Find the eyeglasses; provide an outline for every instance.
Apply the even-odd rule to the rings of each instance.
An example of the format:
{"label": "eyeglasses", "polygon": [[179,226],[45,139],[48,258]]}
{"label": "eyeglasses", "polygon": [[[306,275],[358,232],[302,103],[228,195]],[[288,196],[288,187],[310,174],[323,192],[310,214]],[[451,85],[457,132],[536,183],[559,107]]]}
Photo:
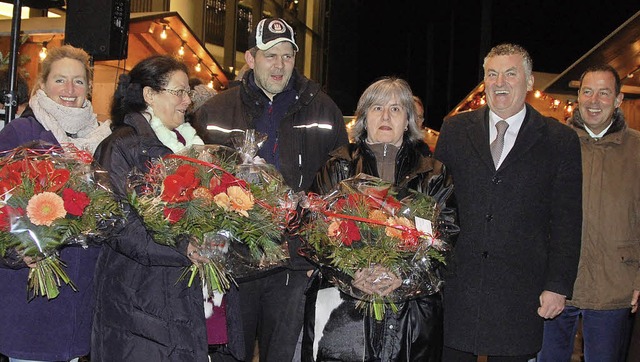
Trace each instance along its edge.
{"label": "eyeglasses", "polygon": [[193,90],[179,89],[173,89],[161,88],[162,91],[165,91],[175,96],[182,98],[186,95],[190,98],[194,97],[194,92]]}

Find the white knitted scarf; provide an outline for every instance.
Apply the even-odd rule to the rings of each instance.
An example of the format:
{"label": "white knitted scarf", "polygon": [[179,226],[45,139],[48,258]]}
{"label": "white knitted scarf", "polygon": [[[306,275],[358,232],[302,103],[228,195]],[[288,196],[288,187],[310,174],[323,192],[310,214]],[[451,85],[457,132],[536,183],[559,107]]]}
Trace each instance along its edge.
{"label": "white knitted scarf", "polygon": [[51,131],[58,142],[63,146],[66,144],[72,144],[79,149],[89,151],[92,155],[99,143],[111,133],[110,124],[110,120],[103,122],[98,122],[97,117],[93,110],[91,103],[85,99],[83,106],[79,108],[60,105],[47,96],[42,89],[38,89],[34,95],[30,98],[29,105],[33,112],[37,120],[47,131]]}
{"label": "white knitted scarf", "polygon": [[164,145],[171,149],[174,153],[178,153],[183,150],[193,145],[204,145],[203,140],[196,134],[196,130],[188,123],[184,123],[175,129],[184,137],[186,145],[183,145],[178,139],[176,133],[166,127],[163,123],[154,113],[151,107],[148,107],[145,112],[151,118],[147,117],[147,118],[151,127],[158,138]]}

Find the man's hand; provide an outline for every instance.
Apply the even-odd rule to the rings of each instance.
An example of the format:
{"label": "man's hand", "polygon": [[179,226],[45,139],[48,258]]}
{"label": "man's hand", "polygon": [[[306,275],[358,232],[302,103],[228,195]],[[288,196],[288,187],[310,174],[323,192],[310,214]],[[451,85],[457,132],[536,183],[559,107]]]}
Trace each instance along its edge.
{"label": "man's hand", "polygon": [[565,306],[566,296],[549,291],[545,290],[541,294],[539,298],[540,302],[540,306],[538,309],[538,314],[543,318],[548,319],[552,319],[558,316],[563,311]]}
{"label": "man's hand", "polygon": [[635,313],[638,309],[638,306],[640,294],[640,290],[634,290],[631,302],[631,313]]}

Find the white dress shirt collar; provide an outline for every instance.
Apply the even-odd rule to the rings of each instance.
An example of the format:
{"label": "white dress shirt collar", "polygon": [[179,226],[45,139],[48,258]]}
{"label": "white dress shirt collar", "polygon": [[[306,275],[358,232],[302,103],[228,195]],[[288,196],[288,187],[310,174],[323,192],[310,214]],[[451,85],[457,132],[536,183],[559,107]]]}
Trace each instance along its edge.
{"label": "white dress shirt collar", "polygon": [[[497,167],[498,169],[514,145],[519,131],[522,125],[526,115],[526,107],[523,106],[522,110],[510,117],[503,120],[510,124],[505,134],[504,147]],[[495,124],[502,119],[490,109],[489,114],[489,144],[495,140],[497,136],[497,131]]]}

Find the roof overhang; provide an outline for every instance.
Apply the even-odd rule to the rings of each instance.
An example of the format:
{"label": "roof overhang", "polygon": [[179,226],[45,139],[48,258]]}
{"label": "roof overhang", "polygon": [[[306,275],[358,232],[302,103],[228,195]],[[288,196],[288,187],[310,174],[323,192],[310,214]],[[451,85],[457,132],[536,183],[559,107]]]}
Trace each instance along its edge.
{"label": "roof overhang", "polygon": [[640,10],[628,20],[615,30],[563,72],[557,76],[543,92],[555,94],[576,94],[579,87],[579,79],[583,72],[592,65],[608,64],[614,67],[622,79],[622,91],[625,95],[625,99],[640,99]]}
{"label": "roof overhang", "polygon": [[[185,52],[181,59],[190,69],[194,69],[199,61],[202,69],[199,73],[194,71],[192,75],[202,79],[206,84],[210,79],[214,82],[215,87],[225,89],[228,85],[228,80],[222,68],[202,42],[177,12],[160,12],[158,13],[132,13],[130,18],[128,46],[128,57],[125,62],[120,60],[102,61],[100,63],[124,68],[129,70],[143,59],[149,56],[159,54],[169,54],[176,55],[179,48],[184,45]],[[65,25],[65,17],[55,18],[38,18],[22,19],[20,27],[21,33],[33,37],[35,42],[49,41],[55,38],[64,39]],[[12,24],[10,20],[0,20],[0,36],[11,36]],[[166,39],[161,39],[159,35],[166,25],[168,35]]]}

